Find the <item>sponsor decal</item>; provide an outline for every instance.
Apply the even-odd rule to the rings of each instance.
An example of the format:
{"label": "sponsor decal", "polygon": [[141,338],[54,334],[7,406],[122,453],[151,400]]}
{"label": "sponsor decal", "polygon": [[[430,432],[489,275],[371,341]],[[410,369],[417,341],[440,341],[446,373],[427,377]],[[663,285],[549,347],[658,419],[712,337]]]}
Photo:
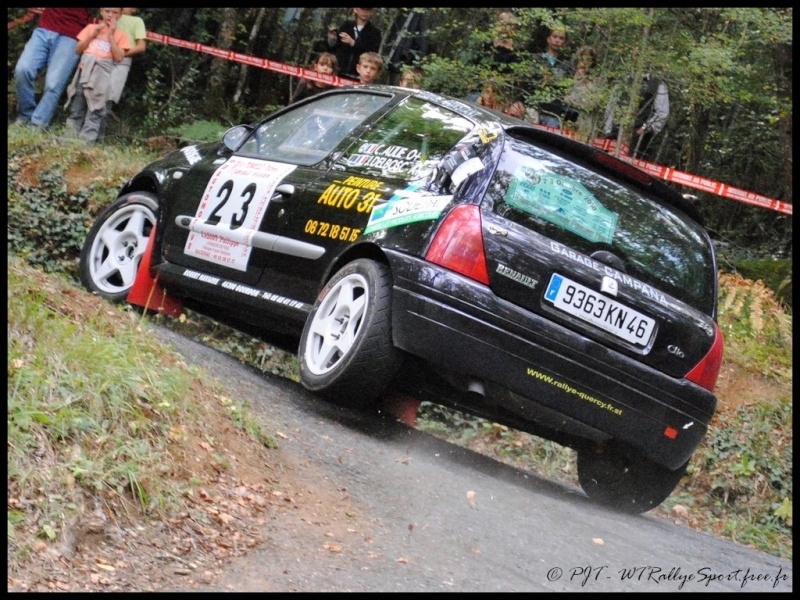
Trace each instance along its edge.
{"label": "sponsor decal", "polygon": [[550,222],[592,242],[600,242],[611,243],[616,229],[618,215],[604,207],[592,193],[576,180],[549,173],[539,173],[527,167],[521,167],[515,173],[504,199],[509,205]]}
{"label": "sponsor decal", "polygon": [[427,195],[416,191],[418,186],[411,186],[405,190],[397,190],[392,198],[388,202],[374,208],[364,232],[365,235],[376,231],[420,221],[437,219],[442,211],[452,201],[452,195]]}
{"label": "sponsor decal", "polygon": [[665,306],[669,306],[669,303],[663,293],[636,279],[611,267],[553,241],[550,244],[552,250],[562,256],[571,260],[585,265],[605,274],[605,276],[609,277],[616,281],[634,289],[647,296],[653,300]]}
{"label": "sponsor decal", "polygon": [[219,167],[210,178],[190,227],[190,232],[184,250],[185,254],[241,271],[246,271],[253,246],[251,242],[253,234],[258,231],[270,201],[279,183],[297,167],[283,163],[257,160],[234,156]]}
{"label": "sponsor decal", "polygon": [[189,269],[185,269],[182,275],[187,278],[203,282],[212,286],[218,287],[253,298],[260,299],[271,303],[278,304],[305,311],[310,311],[310,305],[301,301],[289,298],[255,288],[222,278],[208,275]]}

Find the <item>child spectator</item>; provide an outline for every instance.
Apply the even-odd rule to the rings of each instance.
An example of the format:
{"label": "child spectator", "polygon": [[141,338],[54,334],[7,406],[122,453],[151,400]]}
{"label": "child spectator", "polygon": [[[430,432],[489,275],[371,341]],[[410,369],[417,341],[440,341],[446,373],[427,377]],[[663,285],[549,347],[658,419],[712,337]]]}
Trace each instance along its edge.
{"label": "child spectator", "polygon": [[[302,79],[298,84],[292,96],[291,102],[293,103],[321,92],[332,88],[332,85],[317,81]],[[321,52],[312,67],[314,71],[322,74],[335,75],[338,69],[338,61],[334,54],[327,52]]]}
{"label": "child spectator", "polygon": [[327,50],[335,53],[340,69],[340,74],[344,77],[352,79],[359,79],[356,66],[362,53],[367,52],[379,52],[382,39],[382,32],[370,20],[374,12],[375,8],[353,8],[354,20],[347,21],[341,24],[338,30],[329,27],[326,40],[322,43],[325,47],[318,47],[319,50]]}
{"label": "child spectator", "polygon": [[[44,8],[39,18],[38,23],[27,43],[15,66],[15,76],[17,111],[17,123],[28,124],[43,128],[48,128],[57,109],[61,97],[79,60],[75,52],[78,34],[84,27],[92,22],[92,14],[90,8]],[[37,103],[35,93],[37,77],[42,69],[45,69],[44,90]]]}
{"label": "child spectator", "polygon": [[422,80],[423,74],[420,69],[411,67],[405,67],[402,71],[398,84],[398,86],[416,89],[422,89]]}
{"label": "child spectator", "polygon": [[144,21],[136,15],[138,8],[122,8],[122,15],[117,22],[117,29],[127,34],[131,47],[125,51],[124,58],[119,62],[115,64],[112,74],[110,92],[110,100],[115,103],[119,101],[126,82],[132,61],[132,56],[146,52],[146,29]]}
{"label": "child spectator", "polygon": [[122,14],[117,22],[117,29],[128,34],[131,48],[125,51],[125,55],[121,62],[115,63],[111,76],[107,109],[98,136],[98,141],[104,137],[107,121],[114,104],[118,104],[126,83],[132,62],[132,57],[146,51],[146,29],[144,21],[136,15],[138,8],[128,8],[122,7]]}
{"label": "child spectator", "polygon": [[358,74],[360,84],[368,84],[375,83],[381,73],[383,66],[383,61],[380,55],[375,52],[366,52],[360,55],[358,64],[356,66],[356,70]]}
{"label": "child spectator", "polygon": [[122,14],[122,8],[100,8],[102,23],[87,25],[78,35],[78,42],[74,50],[81,58],[73,80],[68,89],[68,104],[70,112],[67,122],[80,139],[93,144],[97,139],[101,125],[106,113],[112,71],[115,64],[123,60],[126,50],[130,49],[131,45],[127,34],[117,28],[117,20]]}

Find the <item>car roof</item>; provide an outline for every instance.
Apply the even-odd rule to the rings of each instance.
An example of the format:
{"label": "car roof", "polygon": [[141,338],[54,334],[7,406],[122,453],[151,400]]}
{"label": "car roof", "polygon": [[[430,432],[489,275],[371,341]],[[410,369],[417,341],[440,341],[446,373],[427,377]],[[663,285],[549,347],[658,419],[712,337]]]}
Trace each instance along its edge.
{"label": "car roof", "polygon": [[477,127],[484,126],[491,129],[501,128],[504,132],[518,138],[525,138],[538,144],[543,144],[595,164],[597,168],[613,172],[630,183],[646,189],[660,197],[698,222],[704,225],[704,218],[698,208],[681,194],[657,178],[633,165],[591,145],[533,125],[522,120],[465,100],[426,90],[379,84],[367,84],[336,88],[324,94],[369,92],[390,93],[395,97],[395,105],[410,97],[415,97],[438,104],[475,123]]}

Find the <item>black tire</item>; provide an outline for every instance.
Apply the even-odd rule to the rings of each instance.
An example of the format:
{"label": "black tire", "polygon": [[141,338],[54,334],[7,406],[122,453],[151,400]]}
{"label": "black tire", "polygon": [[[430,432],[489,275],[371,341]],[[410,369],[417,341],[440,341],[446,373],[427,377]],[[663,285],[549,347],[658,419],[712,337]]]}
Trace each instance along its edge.
{"label": "black tire", "polygon": [[392,278],[388,266],[372,260],[358,259],[346,265],[331,278],[321,291],[308,317],[302,333],[298,351],[299,375],[303,386],[328,400],[351,408],[364,409],[375,405],[377,397],[383,392],[400,367],[403,354],[392,344],[391,323],[391,300]]}
{"label": "black tire", "polygon": [[152,194],[136,192],[120,197],[99,215],[89,231],[81,252],[79,267],[81,282],[88,290],[113,302],[124,302],[130,292],[156,220],[157,200]]}
{"label": "black tire", "polygon": [[578,453],[577,466],[579,482],[585,493],[594,501],[630,514],[640,514],[652,509],[662,503],[673,491],[685,473],[689,461],[674,472],[647,459],[634,449],[618,444],[611,443],[603,447],[579,449]]}

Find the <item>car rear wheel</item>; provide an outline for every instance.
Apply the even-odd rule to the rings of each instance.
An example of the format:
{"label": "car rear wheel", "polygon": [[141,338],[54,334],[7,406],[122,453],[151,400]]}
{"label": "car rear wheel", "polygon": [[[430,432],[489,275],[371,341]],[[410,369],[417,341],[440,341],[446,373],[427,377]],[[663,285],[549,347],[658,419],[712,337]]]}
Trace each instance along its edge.
{"label": "car rear wheel", "polygon": [[674,472],[647,459],[634,449],[618,444],[610,444],[599,448],[585,448],[578,451],[577,466],[579,482],[582,488],[591,499],[600,503],[631,514],[643,513],[661,504],[673,491],[685,473],[689,461]]}
{"label": "car rear wheel", "polygon": [[354,408],[364,408],[376,404],[376,399],[396,374],[401,364],[401,352],[393,346],[391,331],[391,273],[386,265],[372,260],[358,259],[348,264],[335,274],[321,291],[307,319],[299,345],[299,372],[301,383],[308,389],[337,404]]}
{"label": "car rear wheel", "polygon": [[123,195],[103,211],[92,225],[82,248],[79,265],[81,282],[89,290],[111,301],[120,302],[126,299],[136,277],[139,265],[148,243],[150,234],[156,221],[157,200],[154,195],[139,192]]}

